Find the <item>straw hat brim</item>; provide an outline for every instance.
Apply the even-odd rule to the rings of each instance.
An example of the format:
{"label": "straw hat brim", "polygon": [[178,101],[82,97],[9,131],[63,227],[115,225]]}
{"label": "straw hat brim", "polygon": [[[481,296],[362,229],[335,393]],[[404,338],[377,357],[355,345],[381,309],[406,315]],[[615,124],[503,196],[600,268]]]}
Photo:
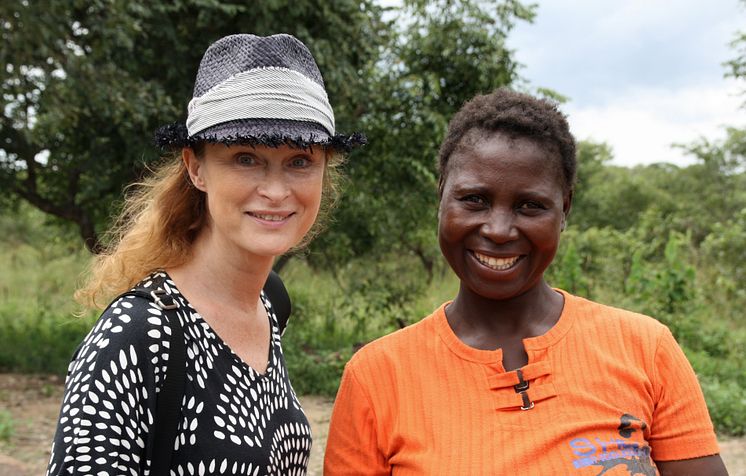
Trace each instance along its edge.
{"label": "straw hat brim", "polygon": [[364,135],[360,133],[355,133],[348,135],[339,134],[331,135],[320,125],[314,122],[298,121],[282,119],[239,119],[218,124],[196,134],[190,137],[185,124],[181,123],[175,123],[162,126],[156,131],[154,139],[157,147],[164,151],[174,150],[192,146],[200,142],[219,143],[230,145],[242,144],[247,145],[261,145],[271,147],[286,145],[299,148],[308,148],[312,146],[319,146],[341,152],[348,152],[356,147],[364,145],[367,141]]}

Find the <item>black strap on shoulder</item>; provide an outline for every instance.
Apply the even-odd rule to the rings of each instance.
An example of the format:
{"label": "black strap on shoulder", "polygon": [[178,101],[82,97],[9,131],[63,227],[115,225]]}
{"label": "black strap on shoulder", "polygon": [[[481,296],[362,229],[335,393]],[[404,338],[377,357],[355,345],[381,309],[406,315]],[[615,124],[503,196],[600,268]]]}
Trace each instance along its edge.
{"label": "black strap on shoulder", "polygon": [[[155,418],[152,430],[154,433],[147,450],[147,455],[151,461],[150,475],[170,474],[171,459],[179,421],[184,390],[186,363],[186,353],[183,330],[176,311],[179,306],[172,296],[162,289],[150,290],[138,288],[123,294],[119,297],[130,295],[141,297],[155,303],[164,310],[171,332],[169,343],[169,357],[162,387],[157,397]],[[264,287],[265,294],[270,300],[276,315],[280,334],[284,333],[292,308],[290,298],[282,280],[277,273],[271,271]]]}
{"label": "black strap on shoulder", "polygon": [[182,327],[176,311],[180,307],[170,294],[160,288],[148,291],[144,288],[137,288],[120,296],[133,295],[155,303],[163,310],[171,331],[169,342],[169,356],[162,386],[157,398],[154,423],[151,429],[152,436],[149,440],[147,455],[151,462],[150,475],[163,475],[170,474],[171,459],[174,447],[181,411],[181,402],[184,392],[186,361],[186,352]]}
{"label": "black strap on shoulder", "polygon": [[292,309],[291,301],[286,288],[281,278],[275,271],[271,271],[265,283],[264,288],[265,295],[269,298],[276,315],[278,323],[279,333],[283,334],[290,316]]}

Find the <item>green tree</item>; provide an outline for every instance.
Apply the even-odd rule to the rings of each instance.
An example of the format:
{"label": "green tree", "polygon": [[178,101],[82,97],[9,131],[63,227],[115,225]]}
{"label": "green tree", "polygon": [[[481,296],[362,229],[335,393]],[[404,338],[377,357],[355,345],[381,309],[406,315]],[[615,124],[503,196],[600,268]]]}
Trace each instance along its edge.
{"label": "green tree", "polygon": [[317,265],[340,263],[353,259],[388,254],[412,258],[420,263],[431,278],[439,258],[435,238],[437,201],[436,157],[448,120],[464,102],[474,96],[514,82],[518,75],[518,66],[505,43],[514,22],[533,19],[533,10],[516,1],[437,0],[433,1],[405,1],[400,8],[389,12],[395,16],[391,39],[373,67],[366,71],[367,81],[359,103],[365,105],[358,123],[369,139],[369,145],[349,162],[350,183],[340,208],[335,213],[335,224],[312,245],[311,261]]}
{"label": "green tree", "polygon": [[700,244],[712,230],[713,225],[717,223],[725,223],[746,206],[746,130],[728,127],[725,139],[713,140],[702,138],[688,145],[681,147],[697,159],[697,163],[680,170],[659,182],[662,189],[666,190],[675,201],[676,206],[672,212],[672,226],[681,231],[690,230],[695,243]]}
{"label": "green tree", "polygon": [[382,9],[371,0],[326,2],[321,0],[256,2],[187,0],[151,2],[125,0],[55,1],[17,0],[0,3],[0,24],[2,68],[0,75],[3,114],[0,118],[0,184],[13,195],[58,218],[74,223],[89,249],[95,250],[99,243],[98,233],[112,212],[112,203],[121,195],[123,185],[142,175],[145,166],[159,157],[151,142],[153,130],[167,122],[183,120],[199,60],[206,47],[220,36],[247,30],[260,35],[288,31],[303,40],[313,51],[326,78],[332,103],[336,105],[339,130],[354,129],[359,86],[367,80],[358,73],[378,59],[378,52],[388,35],[381,18]]}
{"label": "green tree", "polygon": [[253,2],[188,0],[153,2],[115,0],[42,2],[19,0],[0,4],[3,70],[0,74],[4,115],[0,127],[0,183],[17,197],[58,218],[75,224],[90,250],[95,248],[125,184],[137,179],[158,156],[151,144],[152,131],[165,122],[183,120],[199,58],[208,44],[226,34],[249,30],[257,35],[288,31],[307,43],[319,62],[342,131],[364,130],[371,145],[353,154],[348,166],[349,185],[334,224],[312,247],[309,259],[314,265],[331,268],[351,258],[401,252],[418,260],[432,277],[437,255],[434,239],[436,193],[435,156],[448,119],[469,97],[515,81],[518,65],[504,42],[515,21],[532,19],[534,9],[514,0],[488,1],[465,0],[409,1],[390,11],[391,21],[382,21],[384,10],[372,0],[327,2],[322,0]]}
{"label": "green tree", "polygon": [[[726,70],[726,77],[730,77],[742,80],[746,78],[746,32],[741,31],[736,33],[735,37],[731,43],[732,48],[735,49],[736,57],[724,63]],[[746,7],[746,1],[742,0],[742,2]]]}
{"label": "green tree", "polygon": [[712,231],[702,243],[702,259],[700,265],[701,273],[703,277],[704,289],[715,313],[729,315],[734,322],[739,324],[742,328],[746,321],[743,310],[746,306],[746,269],[744,265],[746,261],[746,207],[726,222],[715,224]]}

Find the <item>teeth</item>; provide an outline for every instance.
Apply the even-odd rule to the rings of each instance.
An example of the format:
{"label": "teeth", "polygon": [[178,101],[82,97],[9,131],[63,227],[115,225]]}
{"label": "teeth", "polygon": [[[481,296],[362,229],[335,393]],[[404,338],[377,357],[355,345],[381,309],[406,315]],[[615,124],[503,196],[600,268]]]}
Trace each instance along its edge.
{"label": "teeth", "polygon": [[276,215],[262,214],[250,213],[254,216],[267,221],[281,221],[287,218],[283,215]]}
{"label": "teeth", "polygon": [[489,256],[476,252],[473,253],[479,262],[495,270],[505,270],[509,268],[515,264],[519,257],[517,256],[512,257],[508,258],[498,258]]}

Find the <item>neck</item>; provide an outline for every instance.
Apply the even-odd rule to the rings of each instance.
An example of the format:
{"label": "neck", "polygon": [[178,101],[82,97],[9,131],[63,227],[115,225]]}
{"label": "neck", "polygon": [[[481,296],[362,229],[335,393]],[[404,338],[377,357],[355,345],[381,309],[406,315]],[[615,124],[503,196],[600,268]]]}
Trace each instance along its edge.
{"label": "neck", "polygon": [[563,297],[542,281],[525,293],[508,299],[495,300],[476,294],[462,284],[457,296],[447,309],[448,322],[457,334],[484,333],[492,335],[514,336],[518,338],[532,337],[544,334],[558,321],[563,305]]}
{"label": "neck", "polygon": [[210,232],[209,228],[204,228],[195,241],[190,259],[184,264],[167,270],[179,289],[183,288],[192,293],[215,300],[217,298],[226,303],[233,303],[243,309],[253,309],[259,300],[259,296],[273,263],[273,256],[254,256],[226,242],[220,242],[216,234]]}

